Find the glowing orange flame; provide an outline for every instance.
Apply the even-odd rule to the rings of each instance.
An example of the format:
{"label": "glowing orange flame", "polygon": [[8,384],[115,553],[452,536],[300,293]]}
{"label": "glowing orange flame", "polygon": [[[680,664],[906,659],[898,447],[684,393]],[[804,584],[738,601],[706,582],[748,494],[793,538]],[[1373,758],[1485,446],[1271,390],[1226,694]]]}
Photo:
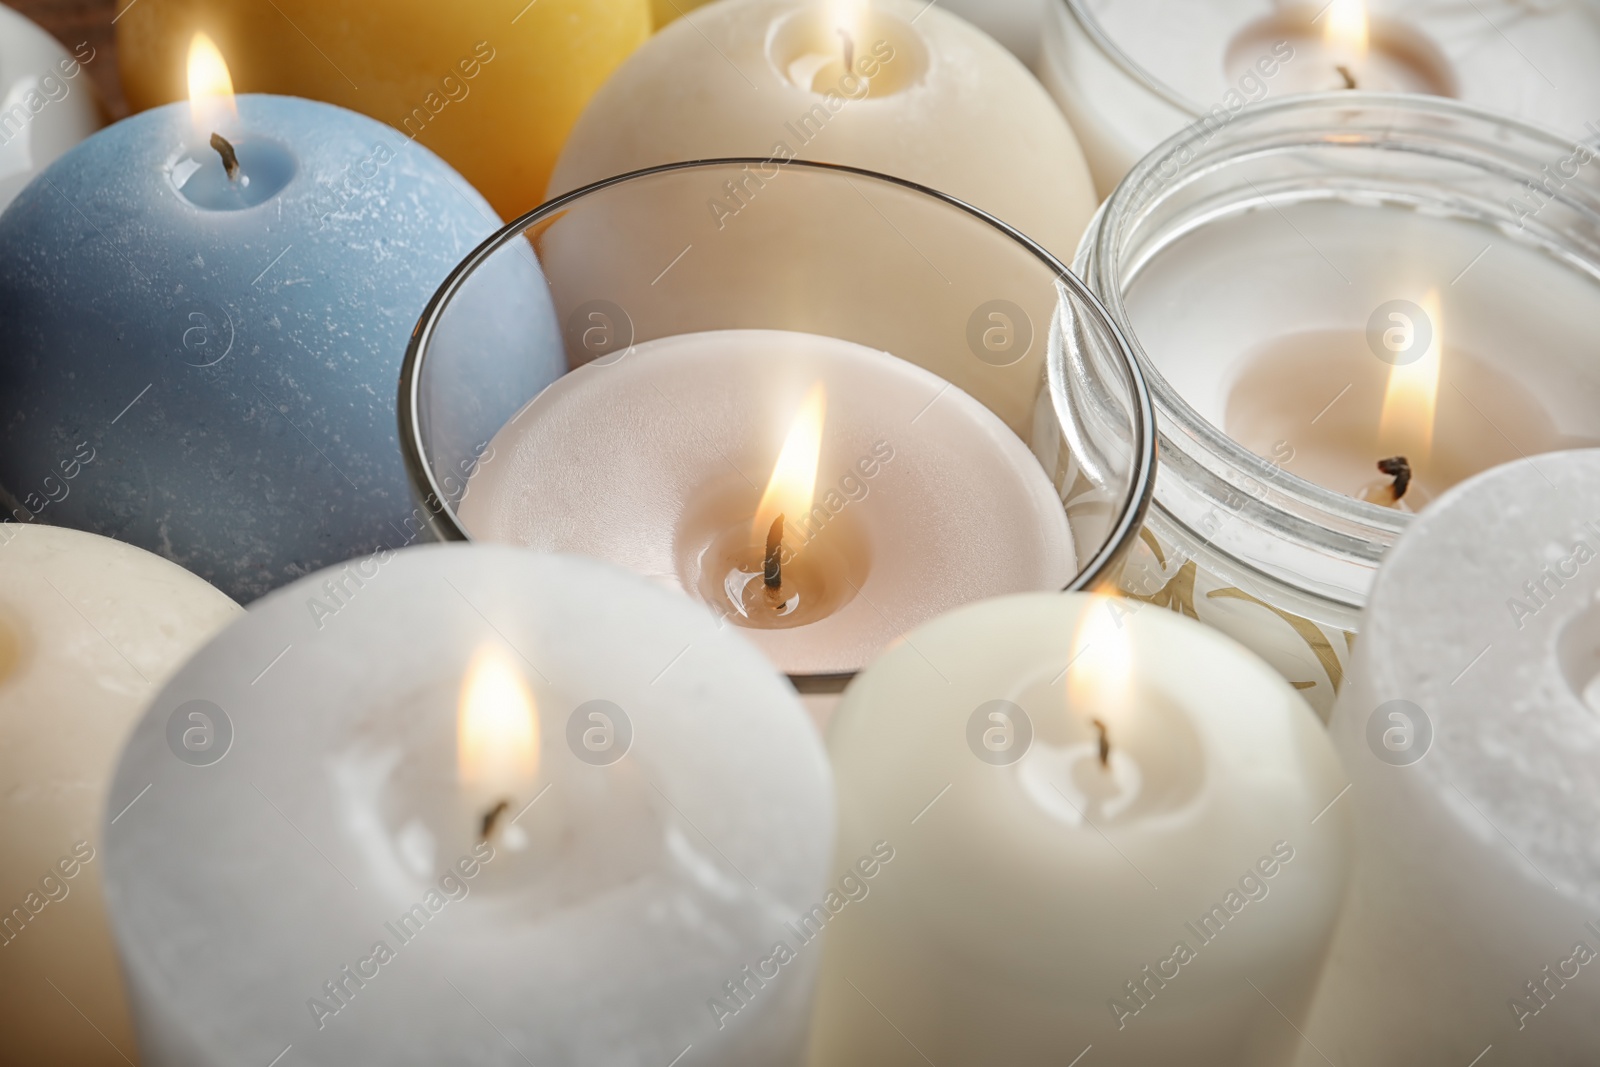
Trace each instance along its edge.
{"label": "glowing orange flame", "polygon": [[1364,0],[1332,0],[1327,12],[1327,22],[1324,28],[1324,40],[1330,47],[1355,57],[1365,56],[1369,48],[1369,23]]}
{"label": "glowing orange flame", "polygon": [[826,412],[826,389],[819,381],[809,391],[794,418],[766,489],[759,503],[752,527],[753,537],[758,543],[764,543],[767,533],[778,516],[783,515],[790,522],[796,522],[810,510],[813,501]]}
{"label": "glowing orange flame", "polygon": [[[1431,454],[1438,391],[1441,373],[1443,325],[1440,294],[1437,290],[1430,290],[1420,304],[1427,317],[1431,335],[1426,351],[1412,362],[1396,365],[1391,369],[1381,416],[1378,438],[1378,451],[1386,455],[1404,455],[1414,469],[1427,464]],[[1398,321],[1393,329],[1415,331],[1419,324]]]}
{"label": "glowing orange flame", "polygon": [[236,118],[237,114],[231,77],[226,63],[215,43],[204,32],[197,32],[191,42],[187,63],[189,98],[197,132],[207,136],[228,120]]}
{"label": "glowing orange flame", "polygon": [[475,654],[466,673],[459,699],[457,721],[457,755],[459,780],[465,789],[498,798],[511,798],[525,791],[538,772],[540,749],[537,713],[531,692],[518,669],[499,648],[487,645]]}
{"label": "glowing orange flame", "polygon": [[1134,671],[1132,643],[1125,619],[1129,612],[1125,600],[1111,595],[1096,592],[1082,615],[1073,639],[1072,655],[1067,678],[1067,692],[1069,707],[1075,715],[1112,724],[1131,707]]}

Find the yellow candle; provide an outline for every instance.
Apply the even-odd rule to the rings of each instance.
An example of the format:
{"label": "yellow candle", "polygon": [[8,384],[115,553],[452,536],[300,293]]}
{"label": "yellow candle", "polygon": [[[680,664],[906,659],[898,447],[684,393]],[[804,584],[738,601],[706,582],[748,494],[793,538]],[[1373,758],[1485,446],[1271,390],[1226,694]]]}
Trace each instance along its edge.
{"label": "yellow candle", "polygon": [[650,0],[478,0],[445,5],[425,0],[398,0],[380,5],[342,0],[144,0],[128,7],[116,25],[122,76],[129,103],[137,110],[185,98],[183,54],[196,29],[207,31],[227,57],[237,90],[304,96],[345,106],[390,124],[440,155],[464,175],[505,218],[519,214],[539,204],[557,155],[588,98],[651,30]]}

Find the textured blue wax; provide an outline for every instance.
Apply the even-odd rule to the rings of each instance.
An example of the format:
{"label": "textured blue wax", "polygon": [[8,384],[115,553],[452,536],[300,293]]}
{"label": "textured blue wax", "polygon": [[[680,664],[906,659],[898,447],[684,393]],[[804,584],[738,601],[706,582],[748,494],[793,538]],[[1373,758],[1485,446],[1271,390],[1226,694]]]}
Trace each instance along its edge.
{"label": "textured blue wax", "polygon": [[[126,119],[76,146],[33,181],[0,217],[0,497],[16,515],[111,536],[165,555],[244,603],[329,563],[426,538],[427,513],[409,489],[398,441],[396,406],[399,374],[409,336],[428,299],[458,261],[500,225],[489,205],[440,159],[383,124],[330,105],[280,96],[241,96],[236,131],[243,165],[285,149],[291,173],[267,176],[283,186],[261,203],[222,211],[198,207],[179,188],[189,181],[216,183],[221,159],[192,128],[188,104],[170,105]],[[474,277],[454,340],[493,354],[480,381],[459,383],[457,398],[487,437],[566,367],[549,291],[530,250],[528,255],[499,255]]]}

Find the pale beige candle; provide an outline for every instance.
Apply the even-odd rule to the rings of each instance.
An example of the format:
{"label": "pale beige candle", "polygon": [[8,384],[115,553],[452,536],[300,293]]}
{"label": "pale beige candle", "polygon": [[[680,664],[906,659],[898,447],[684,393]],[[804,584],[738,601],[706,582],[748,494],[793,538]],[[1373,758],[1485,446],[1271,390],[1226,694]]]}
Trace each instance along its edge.
{"label": "pale beige candle", "polygon": [[104,811],[107,787],[124,738],[149,699],[188,656],[241,611],[231,600],[196,576],[152,554],[107,538],[57,527],[8,524],[0,527],[0,738],[0,933],[0,1058],[12,1064],[124,1065],[135,1053],[120,976],[103,910],[101,831],[106,819],[137,819],[137,799],[127,813]]}

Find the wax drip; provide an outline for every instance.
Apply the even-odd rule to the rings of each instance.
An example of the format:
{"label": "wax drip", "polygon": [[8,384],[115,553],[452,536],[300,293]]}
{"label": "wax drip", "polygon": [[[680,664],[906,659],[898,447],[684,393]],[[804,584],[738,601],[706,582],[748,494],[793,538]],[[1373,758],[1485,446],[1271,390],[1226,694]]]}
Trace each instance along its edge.
{"label": "wax drip", "polygon": [[780,514],[771,525],[766,538],[763,578],[766,586],[769,590],[779,590],[782,585],[781,552],[784,527],[784,516]]}
{"label": "wax drip", "polygon": [[209,142],[210,146],[219,153],[227,175],[230,181],[236,181],[240,173],[240,166],[236,152],[233,145],[219,134],[212,132]]}
{"label": "wax drip", "polygon": [[499,819],[510,808],[510,801],[502,799],[498,802],[483,815],[481,824],[480,837],[481,841],[488,841],[494,833]]}
{"label": "wax drip", "polygon": [[840,28],[836,31],[841,40],[843,52],[843,66],[847,73],[853,71],[855,46],[851,35],[844,28]]}
{"label": "wax drip", "polygon": [[1108,768],[1111,749],[1108,729],[1101,719],[1096,718],[1091,721],[1098,734],[1098,758],[1102,767]]}
{"label": "wax drip", "polygon": [[1345,84],[1343,88],[1347,90],[1354,90],[1358,88],[1358,84],[1354,76],[1348,67],[1344,65],[1337,65],[1335,69],[1341,76]]}
{"label": "wax drip", "polygon": [[1393,479],[1392,492],[1394,500],[1398,503],[1405,495],[1412,479],[1412,467],[1405,456],[1395,456],[1378,461],[1377,468],[1383,474],[1389,476]]}

